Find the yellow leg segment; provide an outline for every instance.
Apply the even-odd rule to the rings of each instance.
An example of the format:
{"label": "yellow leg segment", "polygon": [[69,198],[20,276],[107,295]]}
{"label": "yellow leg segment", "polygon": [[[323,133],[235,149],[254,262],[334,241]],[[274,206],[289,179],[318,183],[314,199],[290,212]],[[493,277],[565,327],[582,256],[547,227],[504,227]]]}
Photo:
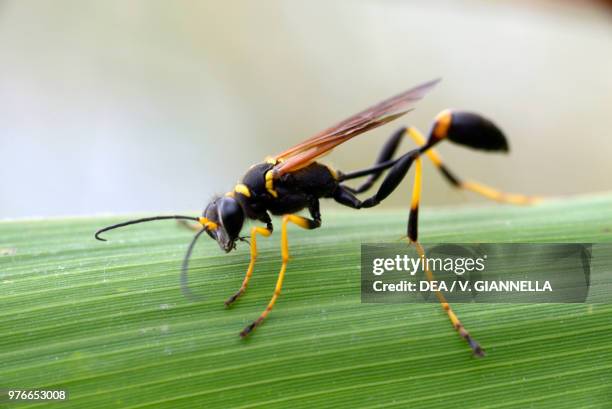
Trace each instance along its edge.
{"label": "yellow leg segment", "polygon": [[[474,356],[481,357],[485,356],[485,352],[478,342],[472,338],[450,306],[443,294],[439,291],[437,289],[435,293],[443,309],[447,314],[453,327],[468,344],[472,350]],[[425,251],[418,241],[414,241],[415,246],[420,257],[422,257],[425,261]],[[425,263],[425,271],[428,281],[433,281],[434,279],[433,273],[427,267],[427,263]]]}
{"label": "yellow leg segment", "polygon": [[[422,178],[422,166],[420,158],[415,159],[415,176],[412,195],[411,207],[408,225],[408,235],[410,242],[414,244],[419,255],[425,261],[425,252],[418,240],[417,232],[419,201],[420,201]],[[480,345],[472,338],[452,309],[444,296],[440,291],[436,291],[436,295],[443,309],[447,314],[455,330],[467,341],[475,356],[484,356],[484,351]],[[424,262],[426,276],[429,282],[434,280],[433,274]]]}
{"label": "yellow leg segment", "polygon": [[283,216],[281,230],[281,248],[282,264],[273,295],[266,308],[258,318],[241,332],[240,336],[244,338],[263,322],[274,306],[277,299],[280,294],[289,258],[289,251],[287,233],[287,226],[289,222],[293,223],[305,229],[312,229],[320,226],[320,221],[315,221],[296,215],[291,214]]}
{"label": "yellow leg segment", "polygon": [[225,302],[226,307],[228,307],[234,302],[246,291],[248,284],[253,272],[256,259],[258,254],[257,249],[256,238],[258,234],[265,237],[269,237],[272,233],[271,231],[266,228],[260,227],[254,227],[251,229],[250,242],[250,261],[245,277],[239,290]]}
{"label": "yellow leg segment", "polygon": [[[426,142],[425,138],[419,130],[413,127],[406,128],[407,135],[419,146],[423,146]],[[426,154],[434,164],[438,167],[442,164],[442,160],[439,154],[434,148],[431,148],[426,151]]]}
{"label": "yellow leg segment", "polygon": [[413,193],[411,203],[411,209],[418,209],[420,199],[422,182],[422,162],[419,156],[415,161],[415,175],[413,189]]}
{"label": "yellow leg segment", "polygon": [[419,156],[415,161],[415,173],[412,196],[410,213],[408,223],[408,229],[407,233],[410,240],[416,243],[418,232],[418,219],[419,205],[421,193],[422,175],[422,162]]}
{"label": "yellow leg segment", "polygon": [[[435,149],[432,148],[426,151],[426,154],[433,163],[437,167],[450,179],[454,179],[453,183],[456,187],[474,192],[488,199],[504,203],[519,205],[529,205],[542,201],[542,198],[517,194],[503,192],[475,181],[463,181],[451,176],[449,171],[444,165],[441,157]],[[426,138],[415,128],[411,127],[406,130],[406,134],[420,147],[426,143]]]}
{"label": "yellow leg segment", "polygon": [[537,203],[542,201],[542,198],[502,192],[478,182],[470,181],[463,181],[460,185],[461,188],[474,192],[489,199],[503,203],[518,205],[528,205]]}

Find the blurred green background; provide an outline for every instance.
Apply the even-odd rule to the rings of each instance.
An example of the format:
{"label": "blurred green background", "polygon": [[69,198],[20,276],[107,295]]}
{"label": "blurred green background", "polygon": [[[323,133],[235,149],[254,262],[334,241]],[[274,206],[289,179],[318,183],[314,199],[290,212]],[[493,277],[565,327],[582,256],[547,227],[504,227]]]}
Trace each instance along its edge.
{"label": "blurred green background", "polygon": [[[509,156],[487,155],[444,144],[440,150],[451,168],[459,174],[513,191],[547,195],[562,195],[610,189],[612,143],[612,14],[597,3],[545,1],[260,1],[30,1],[0,0],[0,218],[148,211],[164,212],[201,208],[211,195],[229,190],[249,166],[377,101],[426,80],[441,76],[444,80],[403,122],[427,131],[435,114],[447,106],[487,113],[505,130],[513,150]],[[388,134],[403,123],[397,122],[354,140],[325,159],[342,170],[351,170],[370,165]],[[425,165],[424,206],[482,200],[450,189],[429,164]],[[402,189],[384,204],[396,207],[408,203],[409,181]]]}

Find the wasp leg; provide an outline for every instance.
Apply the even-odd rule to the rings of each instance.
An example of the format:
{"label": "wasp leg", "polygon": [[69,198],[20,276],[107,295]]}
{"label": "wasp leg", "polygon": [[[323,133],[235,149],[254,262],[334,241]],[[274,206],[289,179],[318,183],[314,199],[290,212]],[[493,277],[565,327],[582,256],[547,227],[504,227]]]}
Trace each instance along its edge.
{"label": "wasp leg", "polygon": [[345,186],[347,190],[354,194],[362,193],[370,189],[383,173],[386,168],[378,168],[378,165],[389,163],[396,151],[406,131],[406,127],[402,127],[392,134],[383,147],[375,163],[374,169],[367,180],[358,187],[356,188]]}
{"label": "wasp leg", "polygon": [[[287,232],[287,226],[289,222],[293,223],[305,229],[314,229],[320,227],[321,223],[320,216],[314,219],[310,219],[293,214],[289,214],[282,217],[281,238],[281,245],[282,265],[280,270],[275,288],[274,293],[266,308],[260,316],[252,323],[248,326],[244,328],[240,335],[243,338],[250,334],[254,329],[260,325],[270,312],[274,306],[277,299],[280,294],[289,258],[289,254]],[[318,213],[318,201],[315,207],[311,208],[311,212],[312,214],[315,208]]]}
{"label": "wasp leg", "polygon": [[336,202],[355,209],[367,208],[375,206],[391,194],[397,187],[404,178],[413,162],[415,162],[415,177],[409,218],[407,235],[411,241],[417,241],[418,223],[418,212],[420,199],[422,166],[420,158],[420,153],[416,149],[399,158],[384,180],[377,193],[373,196],[363,201],[359,199],[345,185],[339,185],[334,192],[333,197]]}
{"label": "wasp leg", "polygon": [[253,272],[256,259],[258,255],[257,249],[256,238],[257,234],[265,237],[269,237],[272,233],[272,229],[268,227],[252,227],[250,237],[250,260],[248,268],[240,289],[233,295],[225,301],[225,306],[228,307],[233,303],[246,291],[248,284]]}
{"label": "wasp leg", "polygon": [[422,173],[422,163],[420,158],[415,159],[415,172],[412,197],[410,210],[408,223],[407,228],[407,234],[410,241],[415,242],[417,241],[418,229],[418,217],[420,198],[421,193]]}
{"label": "wasp leg", "polygon": [[[339,203],[356,209],[373,207],[377,205],[393,192],[404,178],[409,170],[411,165],[420,156],[420,152],[418,149],[409,152],[394,161],[391,161],[392,166],[375,195],[363,201],[356,198],[351,190],[344,185],[339,185],[333,194],[333,198]],[[391,162],[385,162],[384,166]]]}
{"label": "wasp leg", "polygon": [[[541,201],[540,198],[517,194],[503,192],[490,187],[478,182],[468,180],[464,181],[451,172],[449,168],[445,166],[438,152],[433,148],[429,148],[425,153],[432,162],[435,165],[450,184],[457,188],[471,191],[492,200],[504,203],[519,205],[526,205],[535,203]],[[415,127],[410,127],[406,129],[406,134],[414,140],[417,145],[422,146],[426,144],[426,140],[422,134]]]}
{"label": "wasp leg", "polygon": [[[424,250],[418,241],[418,213],[421,189],[422,171],[422,165],[418,151],[413,151],[398,159],[393,167],[383,182],[377,194],[363,202],[353,195],[354,194],[343,185],[338,186],[333,197],[339,203],[357,209],[374,206],[388,196],[397,186],[405,176],[413,161],[415,164],[415,177],[407,231],[410,241],[415,245],[419,255],[425,257]],[[436,290],[436,295],[456,331],[467,341],[475,356],[484,356],[484,351],[480,345],[472,338],[452,309],[442,293]],[[433,274],[429,269],[425,269],[428,280],[433,281]]]}
{"label": "wasp leg", "polygon": [[[375,183],[385,170],[395,165],[397,161],[391,159],[398,147],[402,137],[406,134],[420,146],[424,146],[426,141],[422,134],[414,127],[400,129],[393,134],[384,146],[374,166],[366,169],[345,174],[341,174],[339,180],[343,181],[370,175],[370,177],[363,184],[356,188],[352,188],[348,186],[344,186],[345,189],[354,194],[362,193],[368,190]],[[462,180],[458,177],[445,166],[439,154],[435,149],[428,147],[424,152],[439,170],[448,182],[455,187],[461,189],[471,191],[491,200],[506,203],[518,205],[527,205],[536,203],[542,200],[541,198],[519,194],[508,193],[500,191],[476,181]]]}
{"label": "wasp leg", "polygon": [[[461,337],[467,342],[471,349],[474,356],[479,357],[485,356],[485,351],[480,345],[470,334],[463,325],[457,316],[454,312],[444,296],[439,290],[436,290],[436,295],[441,306],[448,316],[454,329],[458,332]],[[424,249],[423,249],[419,242],[413,241],[414,244],[420,257],[426,258]],[[429,281],[435,280],[433,274],[425,264],[425,270],[426,276]]]}
{"label": "wasp leg", "polygon": [[[414,244],[420,257],[425,260],[425,253],[423,248],[418,241],[418,212],[421,192],[422,166],[420,158],[415,159],[415,176],[414,180],[411,207],[408,224],[408,237],[410,242]],[[454,328],[469,345],[473,352],[474,356],[481,357],[485,355],[484,350],[477,341],[474,340],[458,318],[442,293],[436,289],[436,295],[443,309],[447,314]],[[434,280],[433,272],[427,267],[427,263],[424,263],[426,276],[429,282]]]}

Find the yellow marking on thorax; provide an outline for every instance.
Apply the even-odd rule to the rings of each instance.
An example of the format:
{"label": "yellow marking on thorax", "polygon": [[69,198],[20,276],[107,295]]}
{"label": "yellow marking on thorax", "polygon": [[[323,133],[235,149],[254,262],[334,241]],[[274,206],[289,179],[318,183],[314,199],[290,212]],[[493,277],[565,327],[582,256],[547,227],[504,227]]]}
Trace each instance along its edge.
{"label": "yellow marking on thorax", "polygon": [[242,183],[238,184],[234,187],[234,192],[239,193],[247,197],[251,197],[251,193],[249,187],[244,184],[240,184]]}
{"label": "yellow marking on thorax", "polygon": [[329,165],[325,164],[324,165],[329,171],[332,176],[335,180],[338,180],[338,175],[336,170]]}
{"label": "yellow marking on thorax", "polygon": [[267,190],[272,196],[276,198],[278,197],[278,193],[274,190],[274,184],[273,186],[274,178],[273,180],[274,175],[272,170],[269,171],[265,173],[265,185]]}

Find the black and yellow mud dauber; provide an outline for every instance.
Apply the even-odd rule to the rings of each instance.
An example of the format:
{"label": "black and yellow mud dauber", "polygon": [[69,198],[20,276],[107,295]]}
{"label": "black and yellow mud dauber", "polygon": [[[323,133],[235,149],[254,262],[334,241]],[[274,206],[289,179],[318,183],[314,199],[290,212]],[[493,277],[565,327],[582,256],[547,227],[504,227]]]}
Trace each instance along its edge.
{"label": "black and yellow mud dauber", "polygon": [[[507,141],[500,129],[487,119],[477,114],[454,110],[444,110],[436,117],[427,139],[414,127],[401,128],[393,134],[384,146],[373,167],[353,172],[344,173],[316,161],[334,148],[354,137],[401,117],[412,109],[413,105],[435,86],[439,80],[434,80],[423,84],[381,102],[319,133],[299,144],[250,168],[239,184],[223,196],[215,197],[206,207],[201,217],[174,215],[143,218],[106,227],[96,232],[95,237],[102,241],[100,234],[109,230],[128,225],[156,220],[173,219],[196,222],[198,231],[189,245],[182,267],[181,286],[186,296],[191,295],[187,285],[188,262],[197,239],[205,232],[226,252],[236,249],[236,241],[247,241],[240,235],[246,218],[263,222],[266,227],[254,226],[250,232],[250,262],[240,289],[224,303],[229,306],[245,292],[253,271],[257,253],[257,236],[269,237],[273,231],[271,215],[282,215],[281,234],[281,247],[282,263],[273,296],[263,313],[240,333],[243,338],[260,325],[270,312],[280,294],[289,258],[287,226],[291,222],[305,229],[315,229],[321,226],[319,199],[330,198],[343,205],[356,209],[369,208],[378,205],[394,191],[414,164],[415,170],[412,198],[407,227],[407,237],[415,246],[420,255],[424,257],[424,251],[417,240],[417,231],[421,183],[421,155],[427,155],[450,183],[455,187],[472,191],[494,200],[518,204],[529,204],[533,199],[520,195],[503,193],[481,184],[460,179],[445,166],[433,147],[444,139],[472,148],[488,151],[508,151]],[[463,326],[442,294],[438,291],[437,295],[453,326],[468,343],[476,356],[484,356],[484,351]],[[420,146],[394,159],[394,155],[403,136],[410,136]],[[365,192],[386,172],[386,176],[375,194],[363,201],[356,196]],[[357,188],[348,187],[344,182],[365,176],[370,177]],[[294,214],[307,208],[311,217],[307,218]],[[428,278],[433,279],[431,272],[426,271]]]}

